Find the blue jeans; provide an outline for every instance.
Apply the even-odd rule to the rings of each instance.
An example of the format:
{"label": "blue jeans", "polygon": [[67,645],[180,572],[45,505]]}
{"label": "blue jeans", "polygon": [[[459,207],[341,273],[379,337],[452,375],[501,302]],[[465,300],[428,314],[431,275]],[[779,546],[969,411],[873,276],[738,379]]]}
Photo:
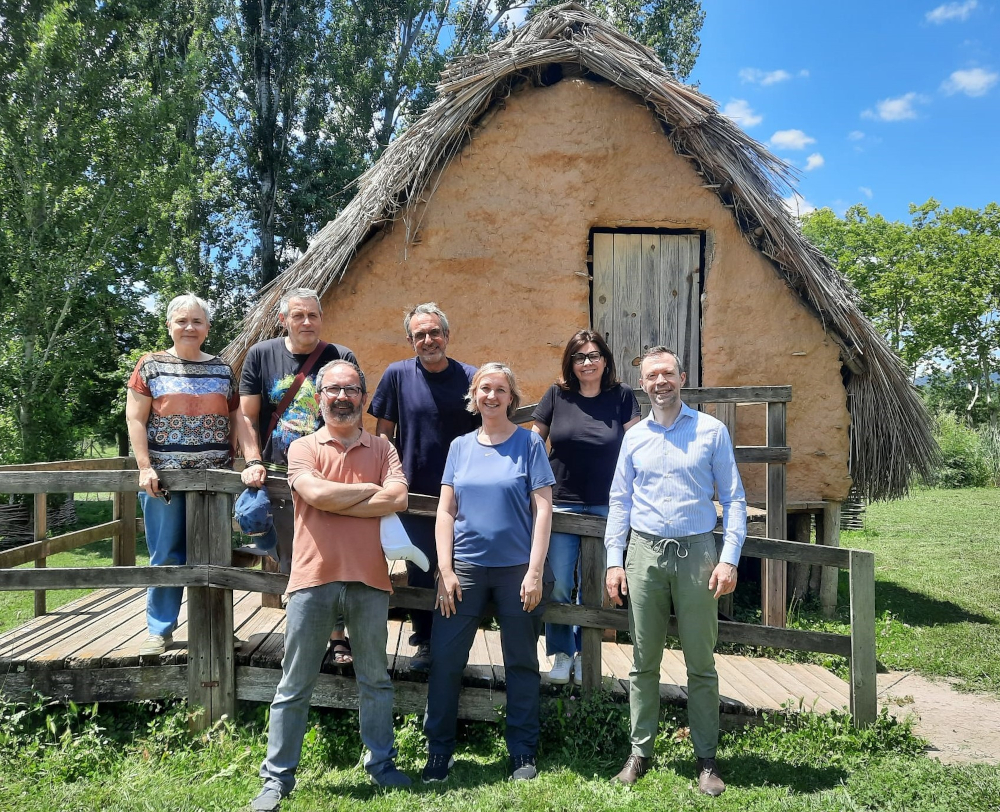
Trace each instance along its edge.
{"label": "blue jeans", "polygon": [[[170,505],[160,498],[151,497],[143,491],[138,494],[143,513],[146,540],[151,566],[182,565],[186,564],[186,504],[184,492],[172,494]],[[147,626],[149,634],[164,635],[172,632],[176,626],[183,594],[183,587],[149,587],[147,591]]]}
{"label": "blue jeans", "polygon": [[508,567],[483,567],[456,560],[453,567],[461,585],[463,596],[457,603],[457,613],[446,618],[438,615],[433,624],[431,641],[432,659],[424,724],[429,754],[451,755],[455,750],[457,718],[461,680],[477,630],[489,604],[495,604],[499,623],[507,697],[505,736],[509,755],[535,755],[539,733],[539,700],[540,676],[538,668],[537,641],[542,626],[541,619],[550,585],[546,582],[541,603],[529,613],[523,610],[520,595],[520,587],[527,569],[527,564]]}
{"label": "blue jeans", "polygon": [[342,613],[351,636],[358,694],[361,739],[367,750],[363,766],[371,774],[379,774],[395,757],[393,722],[393,686],[387,672],[387,618],[389,593],[358,582],[334,582],[295,591],[289,597],[286,612],[285,650],[282,662],[282,676],[271,704],[267,754],[259,772],[266,786],[272,786],[284,796],[292,792],[306,729],[312,694],[336,619]]}
{"label": "blue jeans", "polygon": [[[553,532],[550,538],[548,561],[555,578],[555,582],[551,597],[552,602],[571,603],[573,590],[578,581],[581,537],[575,534]],[[581,649],[580,627],[560,624],[545,623],[546,653],[550,657],[560,652],[572,656]],[[556,503],[553,507],[554,512],[608,517],[608,505],[587,505],[567,503]],[[581,603],[581,596],[578,591],[576,603]]]}

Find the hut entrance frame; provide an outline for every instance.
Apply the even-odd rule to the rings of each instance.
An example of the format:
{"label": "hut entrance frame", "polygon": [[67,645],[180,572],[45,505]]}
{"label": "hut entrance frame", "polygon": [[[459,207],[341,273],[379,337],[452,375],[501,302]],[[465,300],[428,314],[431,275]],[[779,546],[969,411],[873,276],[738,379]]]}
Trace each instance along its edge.
{"label": "hut entrance frame", "polygon": [[687,387],[698,387],[701,383],[701,296],[704,274],[704,232],[667,230],[593,229],[591,233],[592,276],[591,289],[591,320],[594,330],[603,334],[612,349],[621,381],[634,388],[639,386],[639,358],[651,346],[664,345],[679,353],[687,373]]}

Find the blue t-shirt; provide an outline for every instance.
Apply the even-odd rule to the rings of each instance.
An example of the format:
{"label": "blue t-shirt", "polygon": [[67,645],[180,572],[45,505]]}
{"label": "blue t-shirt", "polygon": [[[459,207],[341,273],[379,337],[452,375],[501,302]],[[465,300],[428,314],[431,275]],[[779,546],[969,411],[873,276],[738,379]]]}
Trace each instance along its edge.
{"label": "blue t-shirt", "polygon": [[448,454],[442,482],[454,488],[457,504],[454,537],[454,559],[479,566],[504,567],[526,564],[530,558],[532,522],[530,492],[556,483],[547,458],[545,443],[533,432],[519,426],[510,438],[496,446],[481,444],[477,430],[453,440]]}
{"label": "blue t-shirt", "polygon": [[372,416],[396,423],[395,442],[411,492],[436,496],[440,494],[441,479],[450,444],[454,439],[471,431],[479,425],[479,418],[466,410],[466,395],[476,368],[452,359],[444,371],[429,373],[415,357],[390,364],[385,371],[372,398],[368,411]]}

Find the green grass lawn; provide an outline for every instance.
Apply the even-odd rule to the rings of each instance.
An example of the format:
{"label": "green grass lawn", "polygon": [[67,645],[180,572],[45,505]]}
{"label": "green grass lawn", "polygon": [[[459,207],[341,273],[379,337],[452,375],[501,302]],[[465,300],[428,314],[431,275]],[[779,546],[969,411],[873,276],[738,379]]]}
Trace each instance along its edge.
{"label": "green grass lawn", "polygon": [[[890,669],[912,669],[927,675],[958,678],[960,687],[1000,694],[1000,536],[997,519],[1000,514],[1000,489],[920,490],[907,500],[868,507],[864,530],[844,534],[843,545],[871,550],[876,554],[876,617],[878,662]],[[846,604],[846,574],[842,574],[841,601]]]}

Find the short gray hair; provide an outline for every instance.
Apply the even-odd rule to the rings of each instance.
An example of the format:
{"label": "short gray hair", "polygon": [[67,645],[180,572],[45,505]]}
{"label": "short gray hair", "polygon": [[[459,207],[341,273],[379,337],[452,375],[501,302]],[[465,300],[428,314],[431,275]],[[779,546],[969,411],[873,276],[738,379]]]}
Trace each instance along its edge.
{"label": "short gray hair", "polygon": [[320,297],[316,290],[304,287],[298,287],[290,290],[284,293],[281,298],[279,304],[279,314],[287,318],[290,310],[290,300],[295,299],[314,300],[317,304],[321,316],[323,312],[322,303]]}
{"label": "short gray hair", "polygon": [[640,362],[640,370],[643,363],[647,358],[660,355],[669,355],[674,358],[678,375],[684,373],[684,368],[683,363],[678,353],[673,350],[662,345],[659,345],[649,348],[642,354]]}
{"label": "short gray hair", "polygon": [[447,317],[435,302],[427,302],[416,306],[409,310],[404,317],[404,329],[408,339],[412,341],[412,334],[410,328],[410,322],[415,315],[431,315],[435,316],[439,319],[443,333],[449,333],[449,326]]}
{"label": "short gray hair", "polygon": [[317,392],[321,387],[326,373],[337,366],[347,366],[358,374],[362,394],[367,394],[366,382],[364,374],[358,366],[350,361],[345,359],[336,359],[324,365],[317,373],[315,379]]}
{"label": "short gray hair", "polygon": [[174,314],[179,310],[187,308],[197,307],[201,309],[205,316],[207,322],[211,325],[212,317],[212,308],[205,300],[190,292],[176,296],[168,304],[166,310],[166,321],[170,321]]}

